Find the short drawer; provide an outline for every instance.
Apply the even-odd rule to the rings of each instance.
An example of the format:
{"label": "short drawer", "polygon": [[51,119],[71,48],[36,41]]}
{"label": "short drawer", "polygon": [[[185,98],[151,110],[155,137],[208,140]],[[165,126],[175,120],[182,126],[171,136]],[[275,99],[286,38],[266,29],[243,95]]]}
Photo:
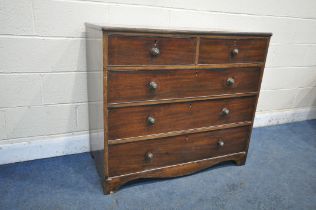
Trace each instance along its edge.
{"label": "short drawer", "polygon": [[263,38],[251,39],[227,39],[205,38],[201,38],[200,42],[199,61],[200,64],[210,64],[233,63],[245,63],[264,62],[267,50],[268,44],[268,39]]}
{"label": "short drawer", "polygon": [[109,145],[109,170],[110,176],[114,176],[141,171],[149,169],[182,163],[229,154],[245,151],[249,135],[250,127],[247,126],[243,127],[233,128],[216,131],[191,134],[152,140],[147,140],[123,144]]}
{"label": "short drawer", "polygon": [[206,96],[237,93],[252,92],[258,91],[261,72],[260,68],[231,68],[227,69],[215,69],[183,70],[163,70],[141,71],[114,71],[109,73],[109,103],[116,103],[134,101],[140,101],[164,99],[189,97]]}
{"label": "short drawer", "polygon": [[188,37],[166,37],[144,36],[110,35],[108,42],[108,53],[109,65],[171,65],[190,64],[194,64],[195,60],[196,48],[196,38]]}
{"label": "short drawer", "polygon": [[198,128],[237,122],[251,121],[255,107],[256,97],[243,97],[231,99],[213,100],[175,103],[171,104],[148,105],[144,106],[119,108],[110,109],[108,114],[109,120],[109,139],[112,140],[121,139],[131,137],[145,136],[147,135]]}

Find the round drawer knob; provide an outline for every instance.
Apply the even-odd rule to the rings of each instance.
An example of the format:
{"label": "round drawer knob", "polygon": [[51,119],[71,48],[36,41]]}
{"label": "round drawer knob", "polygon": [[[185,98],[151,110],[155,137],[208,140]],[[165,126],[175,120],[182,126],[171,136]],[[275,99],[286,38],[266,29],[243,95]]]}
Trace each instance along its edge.
{"label": "round drawer knob", "polygon": [[149,83],[149,88],[152,90],[156,90],[158,86],[158,84],[156,82],[152,81]]}
{"label": "round drawer knob", "polygon": [[155,57],[159,55],[160,54],[160,50],[156,45],[150,49],[150,51],[151,55]]}
{"label": "round drawer knob", "polygon": [[154,125],[155,123],[155,118],[151,116],[150,115],[147,119],[148,124],[150,125]]}
{"label": "round drawer knob", "polygon": [[235,82],[234,78],[230,77],[229,77],[226,82],[226,85],[231,87],[232,86],[236,83]]}
{"label": "round drawer knob", "polygon": [[219,147],[223,147],[224,145],[224,141],[220,140],[217,142],[217,144]]}
{"label": "round drawer knob", "polygon": [[153,153],[151,152],[147,152],[145,155],[145,160],[147,161],[151,161],[154,157]]}
{"label": "round drawer knob", "polygon": [[232,56],[237,56],[239,52],[240,51],[236,48],[234,49],[233,49],[231,53],[232,53]]}
{"label": "round drawer knob", "polygon": [[225,107],[225,108],[222,109],[222,113],[223,115],[227,115],[231,112],[230,111],[229,109]]}

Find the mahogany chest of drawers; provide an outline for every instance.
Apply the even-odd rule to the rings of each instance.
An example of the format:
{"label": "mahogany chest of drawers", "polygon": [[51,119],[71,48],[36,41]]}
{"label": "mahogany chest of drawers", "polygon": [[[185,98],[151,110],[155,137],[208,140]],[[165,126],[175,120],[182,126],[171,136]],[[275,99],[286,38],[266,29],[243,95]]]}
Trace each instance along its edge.
{"label": "mahogany chest of drawers", "polygon": [[163,178],[187,175],[225,161],[233,161],[238,165],[245,164],[252,127],[271,33],[239,33],[196,31],[175,31],[148,29],[113,28],[87,24],[87,46],[89,113],[89,123],[92,154],[96,162],[97,168],[102,177],[105,193],[110,193],[118,189],[121,185],[133,180],[143,178]]}

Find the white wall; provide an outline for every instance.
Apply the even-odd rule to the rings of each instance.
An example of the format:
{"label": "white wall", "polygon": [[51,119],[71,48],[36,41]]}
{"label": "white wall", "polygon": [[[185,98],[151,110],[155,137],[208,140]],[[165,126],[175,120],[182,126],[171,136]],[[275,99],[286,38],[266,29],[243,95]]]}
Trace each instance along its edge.
{"label": "white wall", "polygon": [[[150,0],[59,0],[0,0],[0,160],[1,158],[1,147],[5,148],[12,143],[29,142],[29,145],[41,138],[64,139],[63,136],[73,136],[72,140],[76,142],[76,136],[86,135],[88,127],[87,106],[85,43],[85,22],[102,22],[106,24],[114,24],[171,27],[218,28],[225,30],[273,32],[258,109],[257,119],[261,120],[258,125],[273,124],[316,117],[316,0],[263,0],[218,1],[202,0],[162,0],[158,1]],[[85,147],[77,152],[89,149]],[[66,146],[64,153],[69,153]]]}

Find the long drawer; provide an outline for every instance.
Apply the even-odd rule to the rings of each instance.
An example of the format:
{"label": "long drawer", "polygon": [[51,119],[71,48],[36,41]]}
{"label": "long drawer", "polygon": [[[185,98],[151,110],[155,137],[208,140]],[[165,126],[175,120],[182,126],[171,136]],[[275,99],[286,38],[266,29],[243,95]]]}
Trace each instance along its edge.
{"label": "long drawer", "polygon": [[148,140],[122,144],[109,145],[109,166],[110,176],[120,175],[165,166],[203,159],[223,155],[245,151],[250,129],[249,125],[244,127],[233,128],[216,131],[191,134],[152,140]]}
{"label": "long drawer", "polygon": [[109,120],[109,139],[111,140],[155,134],[189,129],[198,128],[237,122],[251,121],[255,107],[256,97],[240,97],[242,98],[237,98],[217,100],[212,100],[188,102],[154,105],[110,109],[108,114]]}
{"label": "long drawer", "polygon": [[117,103],[133,101],[141,101],[162,99],[205,96],[250,92],[254,92],[258,91],[258,86],[261,72],[259,68],[230,68],[226,69],[221,69],[179,70],[163,70],[141,71],[111,71],[109,74],[109,103]]}

